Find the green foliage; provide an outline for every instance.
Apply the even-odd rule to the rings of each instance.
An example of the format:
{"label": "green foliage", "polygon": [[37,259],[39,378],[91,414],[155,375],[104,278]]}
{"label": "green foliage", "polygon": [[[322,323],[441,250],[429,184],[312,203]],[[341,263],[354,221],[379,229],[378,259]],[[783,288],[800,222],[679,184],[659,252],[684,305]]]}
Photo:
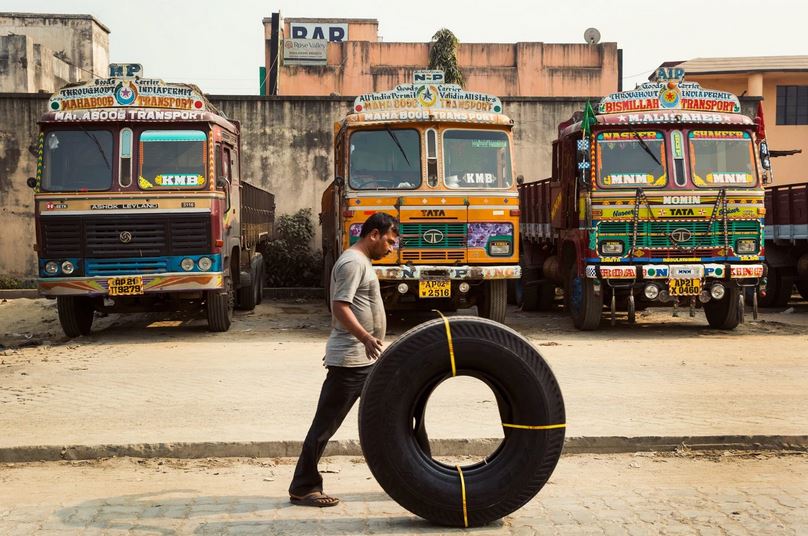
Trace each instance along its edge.
{"label": "green foliage", "polygon": [[448,29],[442,28],[435,33],[432,38],[433,42],[430,51],[429,69],[439,69],[444,71],[446,83],[452,83],[460,85],[462,87],[464,83],[463,75],[457,63],[457,53],[459,46],[459,41],[455,35]]}
{"label": "green foliage", "polygon": [[22,280],[9,276],[0,274],[0,289],[26,289],[37,288],[33,281],[27,280]]}
{"label": "green foliage", "polygon": [[310,209],[301,209],[297,213],[280,216],[276,221],[276,237],[268,242],[265,249],[262,253],[264,257],[266,278],[266,284],[271,287],[307,287],[320,286],[321,282],[322,260],[320,251],[311,251],[310,243],[314,235],[314,226]]}

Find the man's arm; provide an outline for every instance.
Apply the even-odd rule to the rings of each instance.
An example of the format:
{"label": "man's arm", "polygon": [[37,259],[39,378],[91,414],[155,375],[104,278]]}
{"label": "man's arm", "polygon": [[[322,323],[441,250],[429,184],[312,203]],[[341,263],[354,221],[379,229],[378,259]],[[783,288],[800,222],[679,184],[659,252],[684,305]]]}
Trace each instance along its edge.
{"label": "man's arm", "polygon": [[371,334],[364,329],[357,319],[350,307],[351,303],[342,301],[332,301],[332,313],[335,317],[346,330],[364,344],[367,358],[371,360],[377,359],[381,353],[382,343]]}

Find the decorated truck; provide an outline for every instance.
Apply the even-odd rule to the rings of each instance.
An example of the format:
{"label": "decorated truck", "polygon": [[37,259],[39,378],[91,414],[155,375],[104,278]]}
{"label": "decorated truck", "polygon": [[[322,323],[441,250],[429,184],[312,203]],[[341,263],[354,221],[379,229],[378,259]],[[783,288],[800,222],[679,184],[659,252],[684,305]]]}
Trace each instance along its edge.
{"label": "decorated truck", "polygon": [[48,100],[48,110],[40,119],[37,174],[27,181],[34,190],[39,293],[56,299],[60,324],[69,337],[90,333],[95,311],[116,312],[189,309],[205,311],[211,331],[228,331],[234,307],[250,309],[262,300],[263,249],[273,229],[274,196],[242,180],[240,172],[240,127],[213,106],[195,85],[171,84],[139,76],[143,69],[138,64],[110,65],[110,77],[65,86]]}
{"label": "decorated truck", "polygon": [[802,298],[808,300],[808,183],[801,183],[766,188],[765,198],[766,209],[765,232],[766,263],[768,267],[767,283],[765,292],[760,298],[761,306],[780,307],[785,306],[791,297],[795,286]]}
{"label": "decorated truck", "polygon": [[606,304],[614,324],[616,310],[626,311],[629,322],[634,322],[637,308],[663,304],[689,307],[692,316],[697,306],[703,308],[711,328],[734,329],[744,318],[745,294],[751,296],[755,316],[757,312],[757,289],[764,279],[763,219],[765,214],[763,185],[771,173],[767,146],[754,121],[742,113],[738,98],[729,92],[705,90],[696,83],[685,81],[682,69],[660,69],[655,81],[642,84],[633,90],[610,94],[599,102],[596,113],[587,103],[585,111],[558,126],[558,139],[553,143],[552,177],[520,186],[523,255],[523,303],[532,306],[551,305],[557,287],[563,288],[565,305],[577,329],[590,330],[598,328]]}
{"label": "decorated truck", "polygon": [[335,178],[323,194],[321,220],[323,232],[324,284],[329,288],[331,267],[342,251],[358,240],[363,221],[377,210],[391,214],[400,221],[398,248],[375,264],[386,306],[395,309],[421,308],[447,310],[476,305],[481,316],[503,322],[507,303],[507,279],[519,278],[518,249],[518,196],[512,164],[512,120],[502,113],[502,105],[498,97],[461,89],[458,85],[443,83],[442,71],[415,71],[413,83],[400,85],[391,91],[363,94],[356,98],[350,113],[335,125]]}

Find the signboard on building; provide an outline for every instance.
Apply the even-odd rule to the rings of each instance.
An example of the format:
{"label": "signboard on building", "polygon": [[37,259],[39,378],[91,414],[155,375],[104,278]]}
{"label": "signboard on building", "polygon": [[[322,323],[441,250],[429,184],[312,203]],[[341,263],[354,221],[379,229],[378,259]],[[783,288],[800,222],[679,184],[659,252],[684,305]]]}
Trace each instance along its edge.
{"label": "signboard on building", "polygon": [[300,23],[290,22],[290,36],[292,39],[325,40],[331,42],[342,42],[348,40],[348,23],[338,23],[318,22],[314,22]]}
{"label": "signboard on building", "polygon": [[327,49],[328,41],[323,39],[284,39],[283,44],[283,63],[286,65],[325,65],[327,62]]}

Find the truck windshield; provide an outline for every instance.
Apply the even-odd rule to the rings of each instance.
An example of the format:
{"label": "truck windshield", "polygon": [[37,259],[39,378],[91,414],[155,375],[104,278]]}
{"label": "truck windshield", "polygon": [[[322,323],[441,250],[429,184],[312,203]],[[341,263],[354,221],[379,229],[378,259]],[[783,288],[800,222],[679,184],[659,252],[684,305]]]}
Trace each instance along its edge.
{"label": "truck windshield", "polygon": [[196,189],[206,186],[206,150],[207,138],[204,132],[196,130],[153,130],[141,132],[139,145],[140,157],[140,167],[138,184],[141,189]]}
{"label": "truck windshield", "polygon": [[445,170],[444,174],[446,187],[455,189],[468,188],[509,188],[512,184],[512,174],[509,143],[507,133],[499,131],[479,130],[448,130],[443,133],[443,149]]}
{"label": "truck windshield", "polygon": [[43,171],[41,185],[42,191],[100,191],[110,189],[112,182],[113,135],[109,130],[81,129],[79,130],[63,130],[48,132],[44,139],[43,158]]}
{"label": "truck windshield", "polygon": [[647,188],[664,187],[667,183],[665,164],[665,145],[662,133],[653,131],[622,131],[620,132],[602,132],[597,135],[597,169],[598,185],[604,188]]}
{"label": "truck windshield", "polygon": [[421,185],[421,152],[419,132],[413,129],[386,129],[382,130],[362,131],[354,132],[350,138],[350,168],[349,183],[352,188],[362,190],[397,189],[415,189]]}
{"label": "truck windshield", "polygon": [[754,149],[750,134],[742,131],[690,131],[689,136],[692,181],[695,186],[711,188],[728,186],[735,187],[751,187],[757,185],[757,177],[754,156]]}

